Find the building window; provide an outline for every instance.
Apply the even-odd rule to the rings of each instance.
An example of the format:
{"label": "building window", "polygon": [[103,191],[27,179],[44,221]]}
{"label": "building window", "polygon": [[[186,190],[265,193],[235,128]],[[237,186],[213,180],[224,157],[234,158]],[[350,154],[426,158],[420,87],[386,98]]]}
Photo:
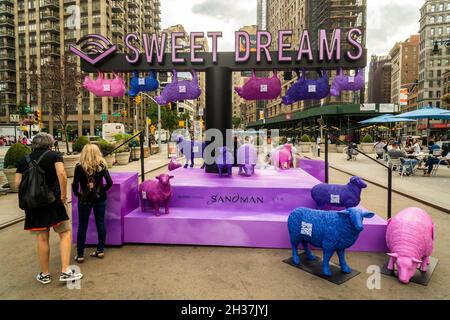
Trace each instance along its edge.
{"label": "building window", "polygon": [[443,29],[444,28],[440,27],[438,29],[438,35],[442,35],[443,33]]}
{"label": "building window", "polygon": [[434,24],[435,22],[435,17],[432,16],[432,18],[431,16],[429,20],[431,24]]}
{"label": "building window", "polygon": [[431,12],[435,12],[436,7],[435,7],[434,3],[432,6],[431,4]]}
{"label": "building window", "polygon": [[433,98],[433,91],[429,91],[429,97],[427,98]]}
{"label": "building window", "polygon": [[439,4],[439,11],[443,11],[444,9],[444,4]]}

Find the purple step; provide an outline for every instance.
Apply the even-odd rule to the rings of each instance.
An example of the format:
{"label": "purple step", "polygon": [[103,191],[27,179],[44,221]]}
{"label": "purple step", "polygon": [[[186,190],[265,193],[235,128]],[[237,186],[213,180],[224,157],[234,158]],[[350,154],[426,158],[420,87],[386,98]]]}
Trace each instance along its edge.
{"label": "purple step", "polygon": [[[238,168],[233,168],[233,177],[220,177],[214,174],[209,174],[198,168],[180,168],[170,173],[175,176],[171,181],[173,195],[169,204],[170,208],[193,208],[219,210],[218,209],[258,212],[289,211],[302,206],[314,208],[315,204],[310,194],[310,189],[321,182],[302,169],[282,170],[278,171],[271,169],[257,169],[255,174],[251,177],[244,177],[237,174]],[[151,207],[147,203],[145,207]]]}
{"label": "purple step", "polygon": [[[287,226],[287,219],[290,212],[274,211],[248,212],[229,209],[172,208],[169,215],[155,216],[153,212],[142,212],[139,208],[125,217],[124,222],[124,242],[129,243],[171,244],[192,245],[207,245],[265,248],[290,248],[289,236]],[[358,240],[349,250],[354,251],[379,252],[386,252],[385,234],[386,228],[386,221],[378,216],[364,221],[364,229]]]}

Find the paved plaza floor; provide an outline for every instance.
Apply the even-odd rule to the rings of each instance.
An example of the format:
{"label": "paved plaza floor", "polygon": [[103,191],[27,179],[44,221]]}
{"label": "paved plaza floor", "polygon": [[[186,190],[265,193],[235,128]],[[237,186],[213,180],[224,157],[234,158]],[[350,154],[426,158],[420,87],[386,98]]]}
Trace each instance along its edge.
{"label": "paved plaza floor", "polygon": [[[361,271],[360,275],[339,286],[287,265],[281,261],[291,255],[290,249],[258,249],[246,248],[152,245],[126,245],[122,247],[107,248],[105,260],[89,259],[79,267],[84,275],[80,290],[71,290],[56,281],[44,287],[33,278],[39,271],[34,237],[25,232],[21,223],[0,230],[0,299],[221,299],[381,299],[450,299],[450,215],[394,193],[393,202],[394,213],[411,206],[417,206],[424,209],[430,214],[437,226],[437,235],[433,256],[439,259],[439,263],[428,287],[415,284],[403,285],[394,278],[381,276],[381,288],[372,290],[367,288],[367,280],[372,275],[365,272],[369,266],[382,266],[386,258],[385,254],[361,253],[347,253],[347,259],[350,266],[355,269]],[[386,190],[370,183],[363,195],[362,205],[372,210],[382,217],[386,217]],[[57,235],[51,234],[51,271],[55,278],[58,273],[59,261]],[[332,169],[330,173],[332,183],[346,183],[350,176]],[[444,198],[448,193],[441,189],[440,193]],[[149,177],[159,174],[161,170],[152,173]],[[337,262],[336,255],[332,261]]]}

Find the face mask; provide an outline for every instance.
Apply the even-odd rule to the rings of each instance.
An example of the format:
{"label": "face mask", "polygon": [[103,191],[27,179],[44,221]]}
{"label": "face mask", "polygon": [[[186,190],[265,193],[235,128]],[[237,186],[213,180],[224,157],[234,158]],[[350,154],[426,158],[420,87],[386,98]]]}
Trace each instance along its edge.
{"label": "face mask", "polygon": [[278,77],[275,70],[272,77],[264,78],[257,78],[254,71],[252,71],[252,77],[241,87],[235,87],[235,91],[236,91],[238,95],[246,100],[272,100],[277,98],[281,93],[281,82]]}
{"label": "face mask", "polygon": [[305,70],[302,70],[302,76],[297,70],[296,72],[298,79],[296,83],[288,90],[286,96],[282,97],[283,104],[288,105],[292,104],[298,101],[309,100],[319,100],[329,96],[328,71],[318,71],[319,79],[306,79],[305,73],[306,74]]}
{"label": "face mask", "polygon": [[159,82],[156,78],[156,74],[153,70],[147,77],[139,77],[137,72],[134,72],[130,82],[130,89],[128,93],[131,97],[135,97],[136,96],[141,92],[149,92],[157,90],[159,87]]}
{"label": "face mask", "polygon": [[196,71],[191,71],[192,76],[192,80],[183,80],[179,81],[177,78],[177,72],[173,69],[173,82],[167,85],[163,90],[160,96],[156,97],[155,99],[159,105],[166,105],[171,102],[174,102],[182,100],[194,100],[201,96],[201,90],[198,83],[198,79]]}

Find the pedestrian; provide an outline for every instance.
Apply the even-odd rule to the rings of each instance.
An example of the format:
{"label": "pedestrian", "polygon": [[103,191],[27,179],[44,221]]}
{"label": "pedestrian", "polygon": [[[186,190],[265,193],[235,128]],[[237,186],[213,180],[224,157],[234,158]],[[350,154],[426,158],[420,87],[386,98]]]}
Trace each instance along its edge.
{"label": "pedestrian", "polygon": [[[80,263],[84,262],[84,254],[88,224],[91,211],[93,208],[98,237],[98,245],[96,250],[90,254],[91,257],[104,258],[104,250],[106,238],[105,218],[107,191],[112,187],[112,180],[109,173],[105,159],[103,158],[100,150],[96,144],[87,144],[82,150],[80,156],[80,163],[76,166],[72,186],[73,193],[78,199],[78,215],[79,221],[77,239],[77,254],[74,260]],[[106,185],[102,184],[105,179]]]}
{"label": "pedestrian", "polygon": [[45,182],[49,189],[53,193],[55,200],[49,204],[35,209],[25,210],[25,225],[24,229],[37,236],[37,245],[41,271],[36,278],[41,284],[47,284],[51,282],[49,266],[49,233],[51,226],[55,232],[59,234],[60,240],[61,274],[59,280],[64,282],[71,281],[75,281],[81,279],[83,275],[72,271],[69,266],[70,261],[71,241],[71,224],[66,210],[67,196],[67,178],[63,163],[63,158],[61,154],[50,150],[53,146],[54,140],[51,135],[44,133],[39,133],[34,137],[32,147],[32,153],[27,157],[22,158],[18,164],[15,181],[16,185],[20,186],[23,174],[29,169],[30,161],[32,161],[44,171],[45,178]]}

